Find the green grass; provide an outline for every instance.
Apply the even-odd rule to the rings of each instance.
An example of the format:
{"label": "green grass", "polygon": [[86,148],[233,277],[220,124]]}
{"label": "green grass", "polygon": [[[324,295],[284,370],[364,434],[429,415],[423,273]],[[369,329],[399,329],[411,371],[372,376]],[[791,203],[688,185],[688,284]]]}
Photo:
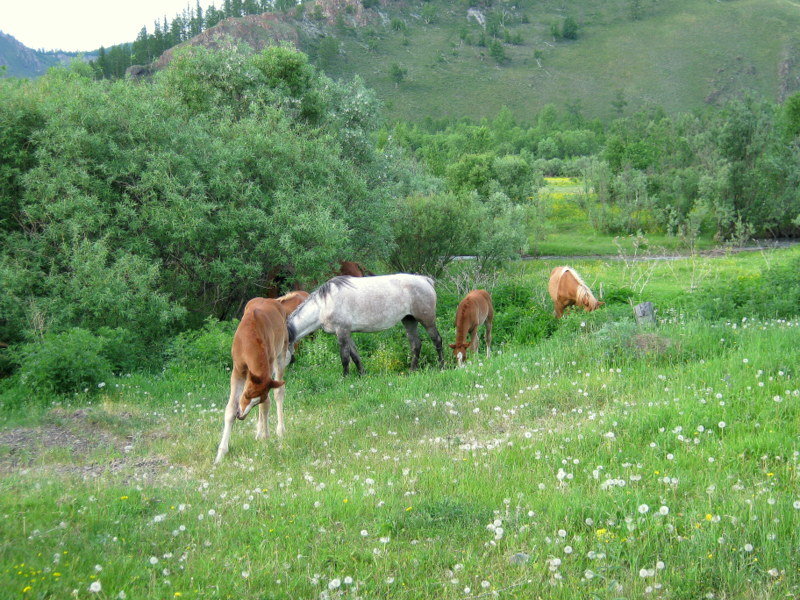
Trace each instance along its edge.
{"label": "green grass", "polygon": [[[586,116],[608,118],[616,115],[611,104],[618,90],[623,92],[629,111],[656,104],[671,112],[687,111],[729,99],[745,89],[774,100],[781,85],[778,65],[788,56],[800,17],[796,3],[763,0],[740,0],[736,2],[712,2],[705,0],[672,0],[655,4],[645,2],[642,20],[631,21],[628,1],[524,2],[508,13],[518,19],[508,29],[523,36],[522,46],[504,45],[510,61],[500,67],[489,55],[487,48],[463,44],[458,34],[466,20],[466,8],[461,4],[433,0],[439,10],[436,22],[426,26],[418,17],[419,7],[398,10],[390,6],[383,8],[390,16],[399,15],[408,25],[408,33],[392,31],[388,25],[372,24],[378,35],[375,50],[368,50],[364,33],[342,35],[342,54],[327,70],[335,77],[349,77],[358,73],[383,99],[392,118],[414,120],[424,117],[494,117],[502,106],[508,106],[519,120],[529,120],[548,102],[560,107],[578,100]],[[549,24],[561,21],[570,14],[580,23],[579,38],[574,41],[553,41]],[[396,86],[389,76],[389,66],[395,62],[408,70],[407,80]],[[476,39],[480,29],[472,23],[470,33]],[[527,15],[529,24],[517,22],[522,14]],[[533,54],[541,51],[541,67]]]}
{"label": "green grass", "polygon": [[[656,264],[636,296],[656,302],[662,322],[654,332],[637,332],[625,302],[611,302],[599,312],[568,314],[550,338],[534,344],[498,344],[491,359],[472,359],[466,369],[398,374],[393,352],[403,344],[400,331],[360,338],[369,374],[343,379],[330,335],[303,341],[298,362],[287,373],[286,438],[255,442],[253,417],[235,425],[229,455],[221,466],[212,466],[228,389],[224,370],[170,368],[160,375],[135,374],[110,380],[99,395],[29,399],[34,408],[5,406],[10,392],[4,390],[0,451],[0,587],[8,598],[89,598],[92,581],[101,582],[100,598],[162,598],[464,598],[497,591],[500,598],[778,598],[798,596],[800,583],[795,551],[800,541],[798,466],[800,323],[794,320],[704,321],[690,315],[691,275],[703,270],[702,286],[756,275],[770,267],[795,262],[800,252],[793,250]],[[643,265],[582,260],[575,265],[596,290],[633,287]],[[515,264],[502,278],[529,290],[535,310],[550,310],[542,295],[551,261]],[[93,443],[89,450],[74,453],[46,443],[64,429]],[[41,433],[21,450],[8,440],[26,430]],[[439,326],[447,342],[453,338],[450,316],[442,313]]]}
{"label": "green grass", "polygon": [[587,191],[579,178],[557,178],[546,178],[546,184],[538,193],[539,201],[543,207],[543,225],[534,228],[529,237],[529,250],[531,254],[567,256],[618,255],[656,256],[664,254],[691,254],[691,250],[700,251],[715,248],[715,243],[711,235],[703,235],[694,241],[693,249],[680,237],[650,232],[646,236],[616,235],[600,232],[594,229],[590,223],[584,201]]}

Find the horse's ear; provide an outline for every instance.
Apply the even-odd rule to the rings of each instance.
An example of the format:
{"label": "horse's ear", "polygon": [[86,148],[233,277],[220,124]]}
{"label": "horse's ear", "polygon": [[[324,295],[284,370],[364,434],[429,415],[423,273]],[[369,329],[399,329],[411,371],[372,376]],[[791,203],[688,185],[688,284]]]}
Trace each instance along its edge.
{"label": "horse's ear", "polygon": [[452,349],[455,349],[456,347],[456,345],[452,343],[450,345],[449,343],[449,347]]}

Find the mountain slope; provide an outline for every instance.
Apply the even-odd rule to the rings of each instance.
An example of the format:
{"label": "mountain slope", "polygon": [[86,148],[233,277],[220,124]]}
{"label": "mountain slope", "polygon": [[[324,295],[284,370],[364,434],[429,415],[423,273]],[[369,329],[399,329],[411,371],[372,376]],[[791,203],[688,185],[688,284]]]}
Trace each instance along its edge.
{"label": "mountain slope", "polygon": [[66,64],[79,55],[78,53],[70,53],[59,51],[51,51],[45,52],[29,48],[10,35],[0,31],[0,67],[5,66],[7,70],[1,75],[8,77],[33,78],[43,75],[49,67],[59,64]]}
{"label": "mountain slope", "polygon": [[[318,66],[337,79],[360,75],[384,100],[389,118],[491,117],[505,104],[518,118],[527,120],[547,104],[569,107],[589,117],[606,118],[654,104],[674,113],[718,104],[747,92],[779,101],[800,88],[800,5],[793,0],[726,0],[537,0],[456,2],[444,0],[398,2],[390,0],[316,0],[282,13],[269,13],[226,19],[183,44],[213,47],[244,43],[256,49],[275,43],[290,43],[309,53]],[[46,68],[22,65],[49,57],[18,57],[9,49],[17,40],[0,34],[0,62],[9,63],[7,75],[36,76]],[[578,23],[577,39],[568,40],[554,36],[569,16]],[[164,66],[173,58],[174,47],[146,68],[133,67],[133,73],[144,74]]]}
{"label": "mountain slope", "polygon": [[[536,112],[546,103],[561,105],[578,102],[588,116],[609,117],[616,113],[611,103],[621,92],[630,109],[654,103],[673,113],[718,103],[747,91],[775,100],[798,89],[798,50],[792,37],[800,25],[800,6],[789,2],[779,4],[768,0],[740,0],[733,2],[709,2],[694,0],[671,0],[647,6],[645,16],[635,21],[626,15],[628,2],[610,2],[603,6],[590,0],[570,3],[564,12],[540,3],[516,11],[530,22],[511,24],[509,31],[522,37],[523,45],[504,45],[509,61],[499,66],[490,56],[486,48],[462,43],[468,9],[441,2],[437,21],[427,26],[409,14],[407,33],[388,30],[380,35],[380,43],[366,50],[357,36],[343,36],[342,54],[327,69],[334,76],[362,75],[387,103],[393,116],[415,119],[426,115],[434,117],[490,116],[507,104],[519,118]],[[549,28],[570,14],[581,24],[577,41],[554,41]],[[395,62],[408,71],[406,80],[397,85],[388,75],[389,66]],[[480,28],[474,22],[468,26],[469,36],[478,36]]]}

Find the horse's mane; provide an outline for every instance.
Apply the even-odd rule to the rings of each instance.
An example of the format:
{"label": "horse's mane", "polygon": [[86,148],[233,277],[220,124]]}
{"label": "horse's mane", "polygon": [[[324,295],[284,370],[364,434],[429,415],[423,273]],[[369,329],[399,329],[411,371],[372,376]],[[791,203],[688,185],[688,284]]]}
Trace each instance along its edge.
{"label": "horse's mane", "polygon": [[596,299],[588,285],[583,280],[579,274],[571,267],[566,267],[563,273],[570,272],[574,276],[578,284],[578,288],[576,292],[576,303],[579,305],[583,304],[583,301],[586,296],[596,301]]}
{"label": "horse's mane", "polygon": [[354,277],[347,275],[339,275],[330,279],[313,291],[309,299],[313,297],[321,299],[325,299],[334,289],[341,287],[354,287],[351,281]]}

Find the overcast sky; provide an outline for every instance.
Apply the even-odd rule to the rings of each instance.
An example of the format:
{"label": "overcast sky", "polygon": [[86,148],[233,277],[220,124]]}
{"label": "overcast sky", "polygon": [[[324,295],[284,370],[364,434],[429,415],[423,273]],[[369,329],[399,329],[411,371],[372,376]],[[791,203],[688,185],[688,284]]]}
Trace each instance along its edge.
{"label": "overcast sky", "polygon": [[[12,36],[25,45],[34,49],[77,51],[88,51],[134,40],[144,25],[152,33],[154,20],[165,17],[170,20],[189,6],[189,0],[0,0],[0,30]],[[212,0],[199,0],[203,9],[212,4]],[[191,0],[191,6],[196,6],[196,0]],[[223,4],[221,0],[215,4]]]}

